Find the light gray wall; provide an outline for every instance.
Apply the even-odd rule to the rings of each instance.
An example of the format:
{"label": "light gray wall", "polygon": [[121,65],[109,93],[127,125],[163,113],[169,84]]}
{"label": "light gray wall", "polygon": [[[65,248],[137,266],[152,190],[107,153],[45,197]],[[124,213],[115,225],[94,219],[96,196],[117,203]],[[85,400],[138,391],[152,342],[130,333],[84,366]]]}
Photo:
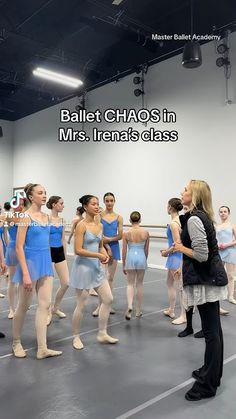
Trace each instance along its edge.
{"label": "light gray wall", "polygon": [[0,120],[0,125],[3,131],[3,137],[0,138],[0,203],[2,206],[4,202],[5,202],[12,198],[13,176],[13,126],[11,122]]}
{"label": "light gray wall", "polygon": [[[190,178],[199,178],[207,180],[212,188],[215,208],[224,203],[232,207],[232,213],[236,220],[236,199],[234,191],[235,143],[235,98],[236,74],[234,70],[236,63],[236,34],[231,34],[231,49],[232,75],[229,85],[233,101],[232,105],[225,105],[225,85],[222,68],[217,68],[215,64],[216,56],[213,43],[202,46],[203,66],[194,70],[184,69],[181,65],[181,56],[175,57],[149,68],[146,78],[146,89],[145,100],[148,108],[166,108],[177,113],[177,123],[168,129],[178,129],[180,139],[174,143],[145,143],[141,141],[134,143],[93,143],[92,141],[84,143],[59,143],[57,139],[57,130],[61,125],[59,119],[59,109],[65,107],[73,110],[77,100],[75,99],[25,118],[14,123],[14,186],[21,186],[30,181],[42,183],[46,187],[48,194],[58,194],[64,197],[66,206],[64,215],[67,219],[71,218],[78,203],[78,197],[85,193],[97,194],[101,199],[104,192],[110,190],[115,193],[117,200],[116,210],[123,215],[127,223],[129,212],[135,209],[142,211],[144,223],[166,223],[168,219],[166,212],[166,202],[170,197],[177,196]],[[92,110],[99,109],[104,110],[109,107],[126,108],[134,107],[138,110],[141,106],[141,99],[133,95],[134,86],[132,82],[133,76],[129,76],[117,83],[111,83],[88,94],[88,108]],[[128,126],[132,126],[140,131],[146,128],[141,124],[120,124],[110,124],[108,129],[116,128],[121,130]],[[165,124],[156,124],[155,129],[166,129]],[[94,125],[87,125],[88,134]],[[77,129],[79,125],[73,123],[73,128]],[[108,125],[104,123],[100,128]],[[153,124],[148,124],[149,129]]]}
{"label": "light gray wall", "polygon": [[[231,34],[231,45],[232,76],[229,82],[229,91],[233,101],[232,105],[225,105],[225,83],[222,69],[216,67],[215,62],[217,57],[213,43],[202,46],[203,66],[194,70],[184,69],[181,65],[181,55],[175,57],[149,68],[145,84],[145,101],[148,108],[166,108],[177,113],[177,123],[167,128],[179,131],[179,140],[174,143],[145,143],[141,141],[134,143],[92,143],[59,143],[57,131],[61,124],[59,118],[60,108],[69,108],[73,111],[77,102],[77,98],[37,113],[14,123],[14,173],[13,186],[21,186],[31,181],[41,183],[46,187],[48,195],[57,194],[64,198],[66,206],[64,216],[70,222],[78,202],[78,198],[85,193],[95,194],[101,198],[106,191],[114,191],[117,201],[116,210],[123,215],[127,224],[130,211],[137,209],[142,212],[144,224],[164,224],[168,222],[166,211],[166,202],[170,197],[178,196],[190,178],[200,178],[208,181],[212,189],[215,209],[224,202],[232,208],[232,219],[236,221],[236,196],[234,190],[234,173],[236,149],[235,143],[236,63],[236,34]],[[108,107],[141,109],[141,98],[136,98],[133,94],[133,75],[114,83],[108,84],[89,93],[87,103],[88,110],[104,110]],[[6,181],[0,185],[6,197],[11,187],[11,153],[10,140],[6,138],[11,138],[11,123],[3,123],[6,127],[7,137],[2,141],[4,145],[1,172]],[[164,264],[159,252],[166,242],[153,239],[149,263],[157,265]],[[141,132],[145,127],[141,124],[102,124],[98,127],[121,130],[131,126]],[[167,129],[163,124],[155,124],[155,129]],[[89,136],[94,125],[87,125],[86,129]],[[73,124],[74,130],[82,127],[78,124]],[[153,124],[147,124],[149,129]]]}

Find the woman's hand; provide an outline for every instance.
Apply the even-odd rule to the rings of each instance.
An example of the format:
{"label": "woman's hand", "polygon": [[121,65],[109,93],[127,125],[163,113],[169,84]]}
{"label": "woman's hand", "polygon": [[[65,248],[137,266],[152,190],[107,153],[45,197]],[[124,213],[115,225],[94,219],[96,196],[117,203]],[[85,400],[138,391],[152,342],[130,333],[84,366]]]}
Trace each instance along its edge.
{"label": "woman's hand", "polygon": [[123,271],[124,275],[127,275],[127,272],[125,268],[123,268]]}
{"label": "woman's hand", "polygon": [[174,243],[173,246],[173,252],[183,252],[183,246],[181,242],[179,241],[178,241]]}
{"label": "woman's hand", "polygon": [[29,275],[28,274],[24,274],[26,275],[23,275],[23,285],[26,290],[30,292],[32,291],[32,281]]}

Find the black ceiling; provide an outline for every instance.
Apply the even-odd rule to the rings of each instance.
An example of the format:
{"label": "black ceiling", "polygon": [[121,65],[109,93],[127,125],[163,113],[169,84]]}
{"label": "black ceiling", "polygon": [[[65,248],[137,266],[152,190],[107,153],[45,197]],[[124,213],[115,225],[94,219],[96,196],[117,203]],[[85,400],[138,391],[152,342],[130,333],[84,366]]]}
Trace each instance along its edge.
{"label": "black ceiling", "polygon": [[[118,5],[113,5],[111,0],[0,0],[0,119],[15,120],[48,107],[77,93],[70,89],[37,79],[32,74],[33,68],[39,64],[78,76],[83,80],[85,89],[90,90],[93,86],[109,81],[113,76],[118,77],[119,73],[132,69],[139,64],[161,60],[179,52],[185,41],[164,41],[162,45],[151,40],[152,34],[190,34],[190,0],[124,0]],[[235,0],[194,0],[194,32],[201,34],[212,34],[214,25],[217,29],[236,20],[236,7]],[[236,29],[233,22],[232,30]]]}

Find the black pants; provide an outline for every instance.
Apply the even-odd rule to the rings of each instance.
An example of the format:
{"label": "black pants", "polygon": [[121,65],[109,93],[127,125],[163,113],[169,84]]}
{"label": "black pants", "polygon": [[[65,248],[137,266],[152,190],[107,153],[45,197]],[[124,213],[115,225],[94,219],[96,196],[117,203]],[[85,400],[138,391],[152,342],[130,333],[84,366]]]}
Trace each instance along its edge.
{"label": "black pants", "polygon": [[198,306],[199,313],[201,318],[202,328],[204,334],[206,346],[205,348],[204,363],[203,367],[201,369],[200,376],[193,386],[194,390],[199,392],[202,394],[212,396],[216,394],[217,386],[219,386],[223,371],[223,337],[220,319],[219,305],[219,301],[211,303],[207,303]]}

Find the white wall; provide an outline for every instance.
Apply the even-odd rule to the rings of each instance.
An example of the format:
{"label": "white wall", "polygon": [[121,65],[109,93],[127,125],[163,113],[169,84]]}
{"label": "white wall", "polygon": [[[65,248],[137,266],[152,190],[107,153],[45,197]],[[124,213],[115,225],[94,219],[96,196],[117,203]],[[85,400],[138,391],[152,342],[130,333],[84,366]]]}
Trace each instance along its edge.
{"label": "white wall", "polygon": [[[169,198],[178,196],[190,178],[207,180],[212,188],[215,210],[223,203],[232,208],[232,218],[236,219],[236,195],[234,191],[234,173],[236,150],[235,139],[236,67],[236,34],[231,34],[231,44],[232,77],[229,82],[229,91],[233,101],[232,105],[225,105],[225,83],[222,68],[215,67],[216,56],[213,42],[202,46],[203,64],[200,68],[193,70],[184,69],[181,65],[181,56],[174,57],[149,68],[146,78],[145,99],[148,108],[166,108],[177,113],[177,123],[169,126],[168,129],[177,129],[179,133],[179,140],[174,143],[145,143],[141,141],[134,143],[93,143],[92,141],[84,143],[59,143],[57,139],[57,131],[60,126],[59,115],[60,108],[69,108],[73,111],[77,102],[76,98],[18,121],[14,123],[14,186],[20,186],[30,182],[39,182],[46,186],[48,195],[55,194],[61,195],[65,201],[65,218],[69,220],[73,215],[79,197],[85,193],[92,193],[102,198],[104,192],[111,191],[115,193],[117,201],[116,210],[123,215],[127,224],[130,211],[137,209],[142,212],[144,224],[162,224],[168,222],[166,211],[166,203]],[[108,84],[89,93],[87,107],[91,110],[104,110],[109,107],[124,108],[141,108],[141,98],[136,98],[133,94],[134,86],[132,82],[133,74],[115,83]],[[141,124],[104,124],[99,128],[117,129],[121,130],[128,126],[132,126],[140,131],[146,128]],[[156,124],[155,129],[167,129],[163,124]],[[67,124],[77,130],[82,125]],[[86,125],[88,135],[94,125]],[[148,124],[149,129],[153,124]]]}
{"label": "white wall", "polygon": [[13,176],[13,148],[12,127],[12,123],[4,120],[0,120],[0,125],[3,131],[3,137],[0,138],[0,203],[2,206],[4,202],[8,201],[12,198]]}

